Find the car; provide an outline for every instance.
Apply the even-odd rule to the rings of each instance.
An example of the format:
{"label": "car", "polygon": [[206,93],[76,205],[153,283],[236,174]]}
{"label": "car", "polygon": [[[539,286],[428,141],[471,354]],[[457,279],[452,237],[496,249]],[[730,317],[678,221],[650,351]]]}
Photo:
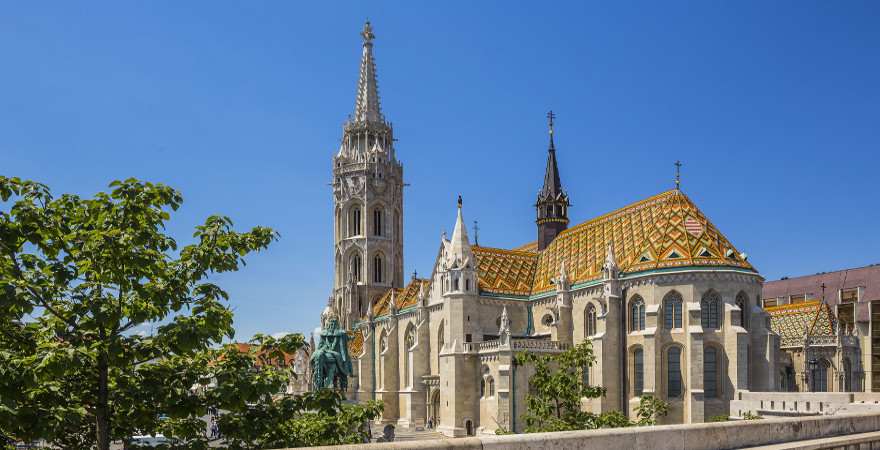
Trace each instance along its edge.
{"label": "car", "polygon": [[155,447],[161,445],[169,444],[170,440],[166,438],[161,434],[153,435],[143,435],[133,436],[129,441],[130,446],[142,447]]}

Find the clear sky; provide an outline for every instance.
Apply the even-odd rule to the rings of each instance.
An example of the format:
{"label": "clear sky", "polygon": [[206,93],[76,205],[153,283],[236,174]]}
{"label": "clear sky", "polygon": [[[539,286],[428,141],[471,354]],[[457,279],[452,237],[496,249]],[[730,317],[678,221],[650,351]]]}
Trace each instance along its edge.
{"label": "clear sky", "polygon": [[0,9],[0,173],[40,180],[59,192],[93,195],[114,179],[134,177],[168,184],[183,191],[185,202],[168,230],[186,244],[194,226],[210,214],[227,214],[242,228],[260,224],[277,228],[282,238],[267,251],[250,257],[246,269],[220,279],[232,295],[239,340],[258,332],[306,331],[315,327],[331,287],[331,156],[338,147],[342,123],[353,109],[360,51],[359,32],[366,17],[373,21],[382,108],[393,125],[408,187],[405,196],[405,272],[430,273],[442,230],[453,226],[456,195],[463,195],[466,220],[479,220],[481,245],[513,247],[535,239],[533,203],[543,175],[547,141],[545,113],[552,108],[557,115],[556,140],[563,184],[571,196],[573,224],[672,188],[675,159],[683,160],[682,188],[768,279],[880,263],[880,170],[880,86],[880,2],[779,1],[735,2],[342,2],[213,1],[6,2]]}

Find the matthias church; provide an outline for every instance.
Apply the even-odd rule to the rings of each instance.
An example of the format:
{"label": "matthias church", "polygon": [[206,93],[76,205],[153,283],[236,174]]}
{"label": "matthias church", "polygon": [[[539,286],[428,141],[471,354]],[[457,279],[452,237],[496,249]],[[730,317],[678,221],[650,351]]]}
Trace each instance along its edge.
{"label": "matthias church", "polygon": [[354,113],[344,127],[340,147],[332,158],[334,217],[334,280],[330,306],[350,336],[349,351],[354,366],[346,394],[353,400],[381,399],[385,404],[381,421],[410,429],[430,424],[448,437],[492,433],[498,428],[522,432],[531,369],[512,364],[517,352],[555,353],[590,340],[597,362],[584,373],[585,381],[608,389],[604,398],[584,399],[583,408],[595,412],[620,411],[632,417],[642,395],[655,395],[671,404],[665,423],[700,423],[715,415],[730,415],[730,403],[739,392],[776,390],[778,335],[769,329],[770,319],[760,306],[762,276],[678,186],[578,224],[569,223],[569,196],[560,177],[551,121],[544,181],[534,202],[536,240],[511,249],[479,246],[469,238],[465,224],[466,209],[461,200],[449,212],[454,232],[438,241],[436,259],[428,277],[403,279],[404,205],[403,155],[396,154],[393,126],[383,118],[377,84],[373,32],[368,22],[362,32],[362,52]]}

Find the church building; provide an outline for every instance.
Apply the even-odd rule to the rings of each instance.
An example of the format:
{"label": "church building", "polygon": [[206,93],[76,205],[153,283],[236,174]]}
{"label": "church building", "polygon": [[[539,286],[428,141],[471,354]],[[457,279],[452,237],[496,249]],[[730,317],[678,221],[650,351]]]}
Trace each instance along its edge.
{"label": "church building", "polygon": [[392,126],[381,112],[373,50],[375,37],[368,22],[363,29],[362,53],[354,114],[344,126],[341,144],[333,159],[335,273],[330,303],[351,335],[350,350],[355,369],[346,394],[356,400],[380,399],[385,403],[381,422],[416,428],[431,424],[448,437],[492,433],[498,428],[522,432],[531,368],[513,364],[517,352],[555,353],[590,340],[597,360],[587,373],[587,382],[608,389],[605,397],[584,401],[583,408],[596,412],[619,411],[632,417],[641,396],[653,395],[671,403],[665,423],[691,423],[730,413],[729,403],[739,391],[776,391],[778,336],[769,329],[770,319],[761,307],[762,276],[678,186],[578,224],[569,224],[570,201],[562,180],[551,118],[544,181],[536,199],[521,199],[535,206],[536,241],[511,249],[481,247],[469,239],[465,224],[466,205],[460,200],[450,207],[451,236],[441,236],[429,278],[403,279],[403,165],[395,152]]}

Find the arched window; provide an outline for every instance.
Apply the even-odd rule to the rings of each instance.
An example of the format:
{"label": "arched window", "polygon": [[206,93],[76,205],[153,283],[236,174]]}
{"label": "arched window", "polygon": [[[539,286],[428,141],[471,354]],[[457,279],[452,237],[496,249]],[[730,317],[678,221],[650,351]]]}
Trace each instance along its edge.
{"label": "arched window", "polygon": [[480,381],[480,396],[481,398],[485,397],[486,391],[486,380],[485,378],[481,378]]}
{"label": "arched window", "polygon": [[488,380],[489,393],[489,397],[494,397],[495,393],[495,385],[493,377],[489,377]]}
{"label": "arched window", "polygon": [[585,336],[589,337],[596,334],[596,307],[591,303],[586,307],[585,320]]}
{"label": "arched window", "polygon": [[633,392],[634,396],[639,397],[643,394],[644,386],[644,356],[642,348],[636,348],[633,352]]}
{"label": "arched window", "polygon": [[378,374],[379,381],[379,385],[380,389],[384,389],[385,385],[385,381],[386,357],[385,353],[388,347],[387,334],[383,331],[380,337],[379,343],[380,351]]}
{"label": "arched window", "polygon": [[748,296],[742,291],[737,294],[736,300],[736,304],[740,309],[740,325],[744,328],[748,329],[749,325],[749,301]]}
{"label": "arched window", "polygon": [[384,217],[384,213],[381,208],[377,208],[373,210],[373,236],[383,236]]}
{"label": "arched window", "polygon": [[667,398],[680,397],[682,394],[682,384],[681,361],[681,347],[673,346],[667,350]]}
{"label": "arched window", "polygon": [[383,280],[383,269],[384,263],[383,259],[381,255],[378,254],[374,256],[373,267],[373,281],[376,283],[381,283]]}
{"label": "arched window", "polygon": [[631,300],[630,307],[630,330],[635,331],[644,330],[646,318],[645,305],[643,299],[637,295]]}
{"label": "arched window", "polygon": [[354,281],[359,282],[362,280],[361,275],[362,262],[359,254],[354,254],[351,258],[350,266],[351,268],[350,272],[351,276]]}
{"label": "arched window", "polygon": [[682,328],[682,297],[678,292],[673,291],[664,296],[664,328],[669,329],[678,328]]}
{"label": "arched window", "polygon": [[710,329],[720,329],[720,315],[719,311],[721,303],[721,299],[717,292],[713,291],[708,291],[703,297],[701,301],[701,320],[703,328]]}
{"label": "arched window", "polygon": [[360,207],[356,206],[351,209],[349,220],[349,236],[357,236],[361,235],[361,211]]}
{"label": "arched window", "polygon": [[453,291],[459,291],[459,280],[458,276],[454,276],[453,279]]}
{"label": "arched window", "polygon": [[442,321],[438,327],[437,346],[436,352],[437,356],[437,373],[441,372],[440,371],[440,354],[445,344],[444,328],[444,324]]}
{"label": "arched window", "polygon": [[820,360],[815,362],[807,362],[814,367],[811,369],[811,390],[814,392],[828,392],[828,372],[831,364],[825,359]]}
{"label": "arched window", "polygon": [[719,351],[714,347],[708,346],[704,348],[703,368],[704,396],[706,398],[717,398],[719,393],[719,382],[720,364]]}
{"label": "arched window", "polygon": [[406,331],[404,345],[405,349],[404,364],[405,386],[408,387],[413,387],[413,352],[416,342],[415,327],[410,324]]}

